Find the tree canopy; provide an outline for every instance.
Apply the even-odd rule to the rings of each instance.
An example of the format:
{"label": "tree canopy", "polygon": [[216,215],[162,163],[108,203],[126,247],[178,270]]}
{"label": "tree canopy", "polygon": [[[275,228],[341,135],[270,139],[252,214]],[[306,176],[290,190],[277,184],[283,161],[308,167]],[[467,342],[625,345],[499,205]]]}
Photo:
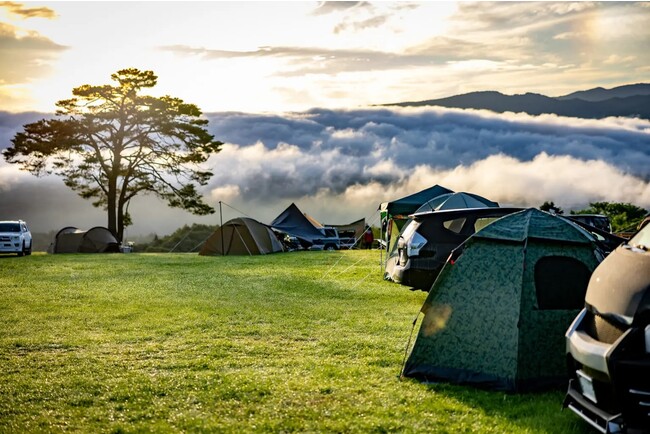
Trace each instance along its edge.
{"label": "tree canopy", "polygon": [[560,215],[561,215],[565,212],[560,207],[555,205],[553,201],[546,201],[538,208],[543,211],[550,212]]}
{"label": "tree canopy", "polygon": [[648,213],[648,211],[635,205],[628,203],[604,202],[595,202],[589,204],[588,208],[577,211],[571,211],[571,214],[600,214],[608,216],[614,232],[625,232],[633,231]]}
{"label": "tree canopy", "polygon": [[55,174],[62,177],[66,185],[85,199],[93,199],[93,206],[102,207],[107,211],[108,226],[121,242],[124,227],[132,222],[127,209],[131,199],[139,194],[151,193],[167,201],[169,206],[181,208],[198,215],[212,214],[215,210],[204,202],[196,187],[206,185],[213,173],[200,167],[212,154],[218,152],[222,144],[207,132],[207,121],[198,107],[171,96],[156,97],[139,94],[141,90],[155,87],[158,78],[153,72],[129,68],[112,73],[113,85],[82,85],[72,90],[73,98],[56,102],[56,117],[28,124],[12,140],[12,145],[3,152],[6,161],[17,164],[34,175]]}

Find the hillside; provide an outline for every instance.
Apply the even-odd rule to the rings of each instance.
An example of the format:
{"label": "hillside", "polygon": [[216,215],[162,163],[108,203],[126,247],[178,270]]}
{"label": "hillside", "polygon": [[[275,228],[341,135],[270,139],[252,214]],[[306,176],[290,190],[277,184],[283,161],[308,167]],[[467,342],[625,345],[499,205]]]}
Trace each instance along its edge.
{"label": "hillside", "polygon": [[609,89],[597,88],[585,91],[581,91],[559,97],[549,97],[541,94],[529,93],[514,95],[506,95],[496,91],[485,91],[475,92],[438,99],[387,104],[405,107],[410,106],[439,106],[453,108],[490,110],[498,113],[509,112],[524,112],[532,115],[549,114],[556,114],[561,116],[587,118],[603,118],[612,116],[621,117],[637,117],[650,120],[650,84],[636,84]]}

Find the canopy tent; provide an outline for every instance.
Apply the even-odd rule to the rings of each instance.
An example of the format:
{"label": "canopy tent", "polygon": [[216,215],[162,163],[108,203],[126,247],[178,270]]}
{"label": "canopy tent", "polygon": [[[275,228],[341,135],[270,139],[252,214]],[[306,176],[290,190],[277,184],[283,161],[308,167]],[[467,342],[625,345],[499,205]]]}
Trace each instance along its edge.
{"label": "canopy tent", "polygon": [[418,192],[393,201],[381,203],[379,207],[382,217],[386,216],[389,218],[399,217],[405,219],[424,203],[442,194],[453,193],[453,191],[440,185],[434,185],[434,186]]}
{"label": "canopy tent", "polygon": [[453,252],[431,289],[421,311],[424,315],[417,338],[403,369],[403,375],[427,381],[444,381],[506,391],[536,390],[566,384],[565,348],[564,333],[584,304],[586,288],[591,274],[603,257],[591,235],[568,220],[534,209],[528,209],[501,218],[479,231]]}
{"label": "canopy tent", "polygon": [[72,227],[66,227],[62,229],[56,234],[53,242],[48,250],[51,253],[110,253],[119,252],[119,243],[114,235],[107,228],[97,226],[85,231]]}
{"label": "canopy tent", "polygon": [[390,250],[390,247],[407,221],[409,215],[413,213],[421,206],[428,201],[443,194],[453,193],[453,191],[445,187],[439,185],[435,185],[429,188],[393,201],[380,203],[379,209],[382,225],[382,233],[385,229],[387,243],[386,250]]}
{"label": "canopy tent", "polygon": [[316,227],[310,221],[293,202],[292,204],[273,220],[270,225],[274,230],[296,237],[304,247],[308,247],[313,244],[313,240],[322,238],[325,234]]}
{"label": "canopy tent", "polygon": [[448,193],[440,195],[426,202],[417,209],[415,213],[444,210],[493,207],[499,207],[498,203],[472,193],[462,192],[458,192],[454,193]]}
{"label": "canopy tent", "polygon": [[251,218],[241,217],[230,220],[217,229],[205,242],[199,254],[203,256],[214,255],[260,255],[284,251],[282,245],[277,238],[271,228]]}

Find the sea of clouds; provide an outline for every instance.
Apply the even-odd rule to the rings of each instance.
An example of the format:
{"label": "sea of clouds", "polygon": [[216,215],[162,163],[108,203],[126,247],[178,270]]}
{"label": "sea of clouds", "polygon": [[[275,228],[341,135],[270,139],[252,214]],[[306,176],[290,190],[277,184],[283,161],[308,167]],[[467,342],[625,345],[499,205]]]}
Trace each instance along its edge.
{"label": "sea of clouds", "polygon": [[[211,157],[208,163],[215,175],[203,190],[206,200],[217,207],[221,201],[225,219],[244,214],[268,223],[292,202],[324,223],[348,223],[364,216],[368,222],[376,221],[378,204],[439,184],[456,191],[466,191],[482,195],[503,205],[535,206],[549,200],[566,210],[583,208],[596,201],[629,202],[650,210],[650,121],[630,118],[612,118],[591,120],[545,115],[540,116],[432,107],[420,108],[379,107],[339,110],[317,109],[296,113],[268,114],[234,113],[208,113],[209,129],[224,145],[220,153]],[[80,227],[105,224],[104,214],[73,194],[55,177],[36,178],[2,161],[0,165],[0,213],[4,216],[18,214],[43,231],[71,225]],[[134,199],[130,211],[136,223],[128,230],[133,234],[154,232],[165,234],[187,223],[218,223],[219,215],[198,218],[182,211],[169,209],[154,197]],[[6,148],[22,124],[44,117],[36,113],[18,114],[0,114],[0,148]]]}

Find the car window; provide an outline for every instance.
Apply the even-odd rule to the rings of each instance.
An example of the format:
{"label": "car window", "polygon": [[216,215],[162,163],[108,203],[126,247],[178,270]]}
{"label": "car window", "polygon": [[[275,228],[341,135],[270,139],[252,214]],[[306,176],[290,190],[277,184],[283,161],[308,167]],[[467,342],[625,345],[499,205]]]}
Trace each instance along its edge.
{"label": "car window", "polygon": [[21,231],[20,226],[18,223],[0,223],[0,232],[19,232]]}
{"label": "car window", "polygon": [[461,218],[450,220],[443,222],[443,226],[447,229],[455,233],[460,233],[466,221],[465,217]]}

